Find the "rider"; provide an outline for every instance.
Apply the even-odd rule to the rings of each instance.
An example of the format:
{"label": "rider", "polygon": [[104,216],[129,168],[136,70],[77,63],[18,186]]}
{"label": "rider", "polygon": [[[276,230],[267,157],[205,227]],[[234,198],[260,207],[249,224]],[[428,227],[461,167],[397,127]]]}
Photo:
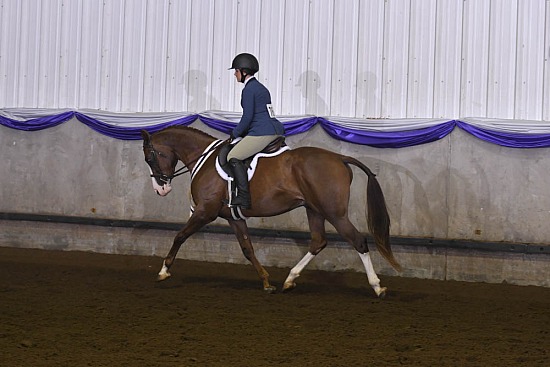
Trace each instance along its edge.
{"label": "rider", "polygon": [[248,181],[247,170],[242,161],[261,151],[274,140],[284,135],[284,128],[281,122],[274,117],[269,90],[253,76],[259,69],[259,63],[255,56],[248,53],[241,53],[235,57],[229,70],[233,69],[237,82],[244,83],[241,98],[243,113],[239,123],[232,131],[230,135],[231,141],[237,137],[243,137],[228,154],[227,158],[232,175],[236,182],[237,190],[237,196],[232,198],[230,206],[238,206],[244,209],[250,209],[251,203]]}

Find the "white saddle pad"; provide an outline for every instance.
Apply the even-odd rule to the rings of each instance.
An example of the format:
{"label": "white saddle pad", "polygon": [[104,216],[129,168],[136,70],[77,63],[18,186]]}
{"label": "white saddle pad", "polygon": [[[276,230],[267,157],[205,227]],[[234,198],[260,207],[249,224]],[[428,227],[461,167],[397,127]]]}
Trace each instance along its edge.
{"label": "white saddle pad", "polygon": [[[259,153],[254,156],[251,162],[250,167],[247,172],[249,182],[251,180],[255,172],[259,158],[266,157],[273,157],[278,155],[286,151],[291,149],[287,146],[284,146],[275,152],[271,153]],[[218,159],[216,159],[216,169],[221,178],[227,181],[232,181],[233,179],[227,175],[227,173],[222,169]]]}
{"label": "white saddle pad", "polygon": [[[256,154],[251,162],[250,167],[247,172],[249,181],[251,180],[255,172],[259,158],[266,157],[273,157],[291,149],[287,146],[284,146],[275,152],[271,153],[260,153]],[[222,140],[217,140],[207,147],[191,173],[191,182],[196,174],[213,152],[215,148],[223,142]],[[231,182],[233,179],[226,174],[219,163],[218,157],[216,160],[216,169],[221,178],[228,182],[228,190],[230,196],[231,194]],[[249,219],[242,214],[240,207],[231,208],[231,212],[233,219],[238,220],[240,219],[245,220]],[[195,204],[191,196],[190,214],[191,216],[194,211]]]}

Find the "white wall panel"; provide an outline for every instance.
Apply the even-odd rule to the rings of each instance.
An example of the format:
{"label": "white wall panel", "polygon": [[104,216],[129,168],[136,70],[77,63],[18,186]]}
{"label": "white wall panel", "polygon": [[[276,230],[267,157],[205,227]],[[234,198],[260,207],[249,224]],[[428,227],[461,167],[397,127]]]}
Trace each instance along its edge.
{"label": "white wall panel", "polygon": [[460,104],[462,49],[461,44],[463,29],[463,0],[450,0],[442,4],[441,2],[437,2],[436,25],[435,35],[436,39],[434,74],[434,97],[433,118],[450,118],[459,116]]}
{"label": "white wall panel", "polygon": [[6,19],[9,14],[8,12],[4,11],[4,0],[0,0],[0,73],[0,101],[6,101],[7,98],[6,93],[6,85],[7,59],[5,56],[8,48],[6,42],[8,34],[7,29],[5,24],[7,23]]}
{"label": "white wall panel", "polygon": [[38,90],[39,72],[40,52],[39,54],[41,40],[40,36],[42,1],[35,2],[29,0],[21,2],[20,35],[16,42],[17,52],[19,53],[17,62],[19,66],[17,85],[16,83],[17,94],[16,96],[18,103],[30,107],[38,107]]}
{"label": "white wall panel", "polygon": [[147,7],[146,40],[145,38],[146,48],[144,70],[144,78],[143,111],[147,112],[158,111],[164,111],[166,106],[167,69],[168,27],[169,23],[168,19],[169,15],[169,0],[148,0]]}
{"label": "white wall panel", "polygon": [[394,0],[386,2],[385,17],[384,42],[384,52],[383,57],[384,63],[382,77],[383,81],[382,100],[382,118],[393,118],[406,117],[408,80],[409,38],[410,16],[410,1],[406,0]]}
{"label": "white wall panel", "polygon": [[[260,48],[261,13],[262,2],[254,0],[239,0],[237,7],[238,9],[236,23],[237,21],[236,46],[235,55],[230,55],[228,58],[228,63],[230,63],[233,57],[237,54],[245,52],[253,54],[260,58],[259,52]],[[242,84],[239,84],[237,88],[235,88],[234,93],[233,107],[232,110],[237,111],[242,111],[240,103],[241,99]]]}
{"label": "white wall panel", "polygon": [[[79,51],[81,47],[82,17],[82,1],[64,0],[62,4],[61,15],[59,59],[59,71],[58,90],[57,103],[52,106],[43,106],[46,107],[52,107],[75,108],[79,106],[80,84],[79,85],[80,65],[81,55]],[[98,80],[99,84],[99,90],[97,91],[102,97],[103,91],[101,84],[104,79],[103,75],[100,75]],[[101,67],[104,67],[102,59]],[[51,79],[49,83],[55,83]]]}
{"label": "white wall panel", "polygon": [[[122,111],[123,77],[123,55],[124,15],[124,8],[125,4],[124,0],[118,1],[106,1],[103,10],[102,50],[101,79],[101,92],[100,109],[111,111]],[[77,107],[91,107],[85,105],[79,104],[77,100]],[[85,32],[79,25],[78,32]]]}
{"label": "white wall panel", "polygon": [[487,93],[488,65],[489,59],[488,55],[489,39],[490,0],[465,0],[464,5],[464,30],[462,42],[462,56],[461,107],[460,115],[465,117],[474,116],[486,116],[487,110]]}
{"label": "white wall panel", "polygon": [[143,105],[143,84],[144,70],[145,48],[146,10],[147,0],[129,0],[125,2],[124,15],[123,47],[122,62],[122,72],[123,70],[121,111],[125,112],[142,111]]}
{"label": "white wall panel", "polygon": [[2,0],[0,10],[0,107],[12,107],[17,106],[17,100],[19,68],[19,45],[21,34],[21,3],[7,0]]}
{"label": "white wall panel", "polygon": [[167,111],[189,111],[187,102],[188,98],[186,89],[189,65],[190,60],[191,26],[192,11],[191,10],[192,0],[186,0],[184,1],[176,1],[170,2],[169,18],[168,20],[169,32],[167,42],[167,68],[166,107]]}
{"label": "white wall panel", "polygon": [[213,61],[212,63],[214,49],[204,46],[212,44],[213,35],[214,11],[214,0],[194,0],[192,4],[191,31],[189,60],[189,69],[186,73],[186,86],[188,98],[187,109],[194,111],[202,111],[210,109],[210,96],[207,90],[208,81],[212,76],[226,70],[213,70]]}
{"label": "white wall panel", "polygon": [[308,62],[306,77],[306,99],[310,101],[306,106],[305,114],[310,114],[324,116],[330,114],[332,79],[333,38],[334,14],[334,0],[318,0],[310,2],[309,17]]}
{"label": "white wall panel", "polygon": [[[276,114],[295,114],[300,115],[312,110],[316,107],[307,106],[311,104],[317,105],[312,98],[307,98],[307,93],[308,79],[308,55],[307,51],[309,22],[309,2],[289,0],[285,2],[284,43],[284,47],[282,51],[283,59],[281,67],[282,75],[282,84],[280,93],[274,92],[278,94],[271,96],[276,107]],[[314,88],[314,97],[318,91]]]}
{"label": "white wall panel", "polygon": [[261,65],[258,77],[270,89],[277,114],[283,115],[307,114],[383,118],[439,117],[458,118],[467,116],[549,121],[550,117],[550,0],[428,0],[424,1],[394,0],[175,0],[0,0],[0,107],[87,108],[129,112],[154,111],[182,111],[199,112],[210,109],[241,111],[240,98],[242,88],[227,69],[236,53],[249,52],[257,55]]}
{"label": "white wall panel", "polygon": [[281,106],[283,83],[283,67],[282,69],[284,55],[285,1],[263,1],[261,11],[260,43],[258,56],[261,67],[257,77],[270,91],[272,99],[272,103],[276,114],[281,110]]}
{"label": "white wall panel", "polygon": [[359,7],[358,36],[358,58],[356,110],[354,116],[365,118],[381,118],[381,104],[382,82],[384,31],[384,1],[359,1]]}
{"label": "white wall panel", "polygon": [[433,114],[434,86],[435,47],[436,27],[436,0],[426,0],[418,2],[411,2],[411,6],[409,46],[409,57],[407,91],[407,110],[406,117],[413,118],[418,118]]}
{"label": "white wall panel", "polygon": [[516,48],[517,22],[517,14],[518,0],[504,0],[491,4],[490,15],[489,42],[489,48],[488,52],[489,62],[487,87],[488,91],[487,96],[487,114],[499,118],[503,118],[513,115],[515,92],[516,68]]}
{"label": "white wall panel", "polygon": [[237,87],[232,70],[227,70],[231,65],[233,57],[236,56],[237,34],[237,22],[236,22],[238,11],[238,0],[216,2],[214,17],[213,48],[213,58],[211,82],[211,99],[210,108],[214,110],[221,110],[232,111],[234,107],[234,100]]}
{"label": "white wall panel", "polygon": [[61,16],[62,4],[61,0],[43,0],[42,4],[43,8],[40,22],[42,26],[40,31],[41,37],[39,55],[40,53],[38,83],[38,107],[48,107],[52,106],[57,107],[58,103],[59,71],[59,62],[61,29]]}
{"label": "white wall panel", "polygon": [[346,6],[334,6],[334,15],[333,48],[331,79],[331,102],[330,115],[339,116],[354,116],[357,97],[358,46],[359,10],[359,0],[350,0],[345,3]]}
{"label": "white wall panel", "polygon": [[518,14],[519,18],[517,41],[517,62],[515,111],[514,118],[526,120],[538,120],[542,118],[542,107],[544,103],[549,104],[550,100],[543,101],[544,61],[545,51],[544,47],[545,43],[545,7],[550,6],[550,2],[542,0],[534,1],[520,1]]}
{"label": "white wall panel", "polygon": [[[81,25],[80,46],[79,58],[80,56],[80,69],[79,74],[80,78],[78,91],[79,99],[78,105],[96,109],[100,107],[101,63],[102,32],[103,22],[103,17],[102,0],[82,1]],[[124,92],[122,95],[135,101],[135,96]],[[141,111],[141,105],[139,110]]]}
{"label": "white wall panel", "polygon": [[545,39],[544,52],[544,68],[543,75],[544,73],[543,90],[543,114],[542,119],[550,122],[550,55],[550,1],[546,0],[545,21]]}

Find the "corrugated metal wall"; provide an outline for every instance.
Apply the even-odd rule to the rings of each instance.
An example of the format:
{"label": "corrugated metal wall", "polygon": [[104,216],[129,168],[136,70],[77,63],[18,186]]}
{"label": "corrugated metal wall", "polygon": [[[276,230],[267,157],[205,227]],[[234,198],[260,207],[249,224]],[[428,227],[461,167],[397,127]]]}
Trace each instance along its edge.
{"label": "corrugated metal wall", "polygon": [[455,118],[468,116],[531,120],[550,120],[550,0],[262,0],[0,0],[0,107],[87,108],[126,112],[227,110],[239,111],[240,87],[227,69],[236,53],[247,51],[257,55],[262,66],[258,78],[270,88],[277,114],[398,118]]}

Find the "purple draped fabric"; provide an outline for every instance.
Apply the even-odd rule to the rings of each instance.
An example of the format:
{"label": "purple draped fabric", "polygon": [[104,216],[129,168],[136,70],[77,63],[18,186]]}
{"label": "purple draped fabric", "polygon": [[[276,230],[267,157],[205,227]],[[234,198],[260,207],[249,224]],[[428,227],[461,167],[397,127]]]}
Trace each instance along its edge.
{"label": "purple draped fabric", "polygon": [[141,140],[141,130],[146,130],[150,133],[154,133],[170,126],[179,125],[187,126],[193,123],[197,119],[198,115],[191,115],[164,123],[148,126],[125,126],[123,127],[115,125],[111,125],[89,117],[83,114],[76,112],[76,118],[83,123],[92,129],[100,133],[114,138],[126,140]]}
{"label": "purple draped fabric", "polygon": [[76,113],[73,111],[68,111],[56,115],[48,116],[41,117],[29,120],[22,121],[11,119],[6,117],[0,116],[0,124],[10,128],[26,131],[35,131],[50,128],[56,126],[65,122],[72,118]]}
{"label": "purple draped fabric", "polygon": [[[379,131],[352,129],[322,117],[309,116],[297,119],[283,122],[287,136],[303,133],[309,130],[318,123],[331,137],[348,142],[382,148],[398,148],[412,146],[432,142],[442,138],[451,133],[456,126],[480,139],[498,145],[515,148],[537,148],[550,147],[550,134],[514,133],[481,128],[464,121],[452,120],[426,128],[396,131]],[[141,140],[141,130],[143,129],[153,133],[174,125],[189,125],[199,118],[207,126],[224,133],[229,134],[237,123],[226,120],[198,114],[194,114],[173,120],[156,124],[142,123],[146,118],[136,119],[139,123],[124,123],[117,121],[113,123],[106,123],[82,113],[73,111],[67,111],[49,116],[43,116],[23,121],[0,115],[0,125],[19,130],[28,131],[34,131],[54,127],[67,121],[74,117],[92,129],[100,133],[114,138],[128,140]]]}
{"label": "purple draped fabric", "polygon": [[428,143],[442,138],[449,134],[455,127],[455,121],[453,120],[431,127],[413,130],[408,130],[393,132],[365,131],[354,129],[349,129],[333,123],[324,118],[319,118],[319,121],[324,130],[331,136],[337,139],[357,144],[367,145],[380,148],[398,148],[411,146]]}
{"label": "purple draped fabric", "polygon": [[283,122],[285,129],[285,136],[289,136],[306,132],[312,128],[312,127],[318,123],[318,117],[313,116],[305,118],[291,121],[287,122]]}
{"label": "purple draped fabric", "polygon": [[210,117],[199,115],[199,117],[200,121],[204,123],[206,125],[216,130],[224,133],[228,135],[230,134],[232,130],[236,125],[235,123],[228,121],[224,120],[220,120]]}
{"label": "purple draped fabric", "polygon": [[457,126],[467,132],[482,140],[495,144],[508,147],[517,148],[537,148],[550,147],[550,134],[526,134],[502,132],[480,128],[461,121],[457,121]]}
{"label": "purple draped fabric", "polygon": [[[313,116],[308,117],[287,122],[283,122],[285,129],[285,135],[288,136],[297,134],[302,133],[307,131],[317,123],[317,117]],[[218,131],[228,134],[231,132],[236,125],[236,123],[229,121],[225,120],[221,120],[206,116],[199,115],[199,119],[206,125]]]}

